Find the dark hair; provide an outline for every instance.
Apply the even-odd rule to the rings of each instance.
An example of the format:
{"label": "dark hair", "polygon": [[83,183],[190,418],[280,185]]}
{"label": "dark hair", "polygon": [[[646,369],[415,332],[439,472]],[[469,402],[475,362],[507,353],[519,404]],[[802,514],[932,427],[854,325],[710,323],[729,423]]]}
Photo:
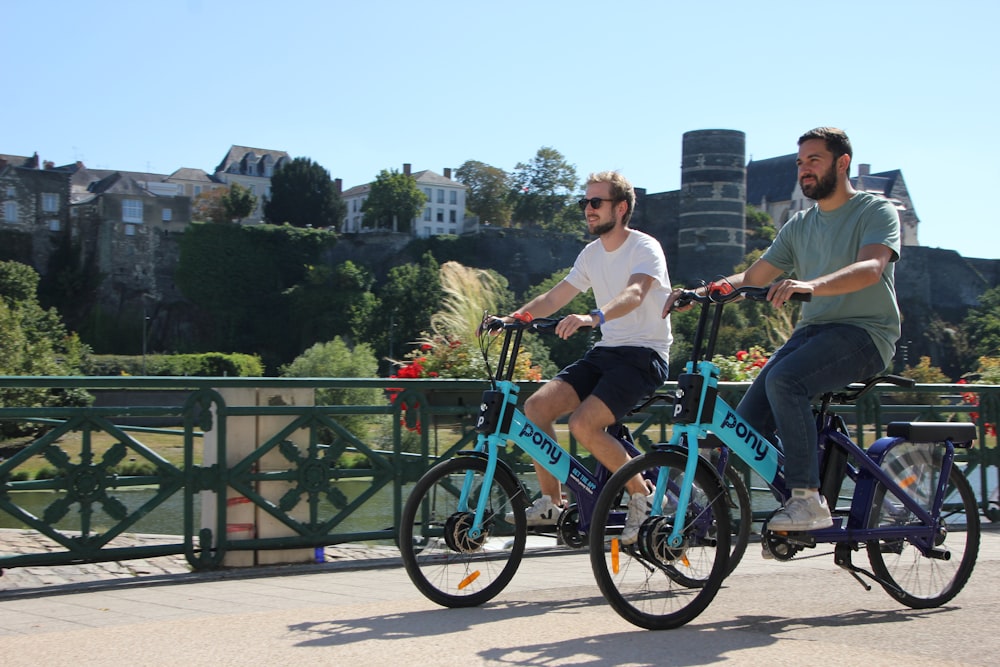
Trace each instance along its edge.
{"label": "dark hair", "polygon": [[623,227],[628,225],[635,207],[635,194],[633,186],[623,175],[616,171],[603,171],[605,172],[591,173],[587,180],[586,185],[605,182],[610,184],[610,194],[612,199],[616,201],[625,201],[627,204],[627,210],[622,220]]}
{"label": "dark hair", "polygon": [[801,136],[797,142],[800,147],[804,142],[814,139],[820,139],[824,141],[827,149],[833,154],[835,162],[842,155],[847,155],[853,159],[853,151],[850,140],[844,131],[840,129],[831,127],[821,127],[810,130]]}

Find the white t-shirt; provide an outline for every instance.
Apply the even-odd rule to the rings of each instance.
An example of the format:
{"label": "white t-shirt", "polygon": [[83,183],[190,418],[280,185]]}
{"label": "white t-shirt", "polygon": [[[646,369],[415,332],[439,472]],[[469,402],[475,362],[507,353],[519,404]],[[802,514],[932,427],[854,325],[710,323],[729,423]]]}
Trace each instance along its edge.
{"label": "white t-shirt", "polygon": [[607,321],[601,328],[602,338],[596,345],[611,346],[633,346],[649,348],[657,352],[667,362],[672,338],[670,320],[661,318],[662,308],[671,289],[666,260],[662,248],[656,239],[638,230],[628,229],[629,234],[625,242],[613,252],[606,252],[599,238],[588,244],[579,255],[565,280],[582,292],[592,288],[598,308],[602,307],[624,290],[631,275],[642,274],[652,276],[657,281],[638,307],[623,317]]}

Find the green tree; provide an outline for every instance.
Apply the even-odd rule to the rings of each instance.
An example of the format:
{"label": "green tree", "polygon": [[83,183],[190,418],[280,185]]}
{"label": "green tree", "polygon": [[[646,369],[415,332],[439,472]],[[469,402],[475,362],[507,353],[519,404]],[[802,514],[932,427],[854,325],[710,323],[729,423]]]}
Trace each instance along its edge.
{"label": "green tree", "polygon": [[503,170],[475,160],[468,160],[456,170],[456,180],[468,187],[466,205],[470,212],[479,217],[481,224],[488,224],[492,226],[510,227],[512,211],[509,195],[511,188],[509,175]]}
{"label": "green tree", "polygon": [[517,164],[511,178],[514,219],[516,223],[523,225],[535,225],[544,228],[551,228],[557,216],[567,205],[573,192],[578,189],[578,180],[575,166],[568,163],[560,152],[550,147],[541,147],[530,162]]}
{"label": "green tree", "polygon": [[293,226],[300,227],[335,228],[346,216],[346,208],[327,170],[309,158],[298,157],[278,167],[271,179],[271,197],[265,199],[264,212],[266,219],[273,224],[287,223]]}
{"label": "green tree", "polygon": [[979,297],[979,305],[971,308],[964,320],[962,328],[967,335],[973,358],[984,357],[1000,357],[1000,286],[986,291]]}
{"label": "green tree", "polygon": [[426,202],[426,196],[418,187],[415,179],[410,176],[394,170],[382,170],[371,186],[369,194],[361,208],[364,214],[363,223],[366,227],[393,229],[391,231],[410,232],[413,220],[421,210]]}
{"label": "green tree", "polygon": [[[281,369],[281,375],[287,377],[373,378],[377,377],[378,361],[371,347],[362,343],[351,346],[338,336],[327,342],[316,343]],[[316,391],[316,405],[375,405],[384,403],[379,389],[354,388],[321,388]],[[335,419],[342,426],[364,440],[368,428],[375,420],[369,415],[339,415]]]}
{"label": "green tree", "polygon": [[226,222],[240,222],[251,214],[256,208],[258,199],[249,189],[237,183],[233,183],[225,194],[221,198]]}
{"label": "green tree", "polygon": [[371,291],[374,281],[370,271],[348,260],[337,266],[321,265],[309,266],[303,281],[290,288],[286,293],[289,299],[291,319],[300,338],[300,349],[304,349],[320,341],[327,340],[334,336],[340,336],[350,340],[356,340],[363,334],[366,324],[373,314],[377,301]]}
{"label": "green tree", "polygon": [[766,245],[775,239],[776,231],[771,216],[765,212],[747,204],[745,212],[746,228],[747,235],[753,239],[758,240]]}
{"label": "green tree", "polygon": [[420,339],[421,333],[428,330],[432,315],[439,309],[443,296],[439,272],[439,264],[429,252],[423,255],[419,264],[410,263],[393,267],[389,272],[385,282],[377,289],[378,305],[369,321],[364,340],[371,345],[380,357],[399,358]]}
{"label": "green tree", "polygon": [[[0,261],[0,375],[46,376],[79,374],[81,365],[89,351],[76,335],[67,332],[55,308],[46,310],[39,304],[37,296],[39,276],[31,266],[11,261]],[[0,390],[0,406],[43,407],[66,405],[84,405],[90,399],[83,390],[69,390],[59,393],[42,388],[34,389],[12,388]],[[0,421],[0,435],[7,437],[32,432],[36,427],[21,423]]]}

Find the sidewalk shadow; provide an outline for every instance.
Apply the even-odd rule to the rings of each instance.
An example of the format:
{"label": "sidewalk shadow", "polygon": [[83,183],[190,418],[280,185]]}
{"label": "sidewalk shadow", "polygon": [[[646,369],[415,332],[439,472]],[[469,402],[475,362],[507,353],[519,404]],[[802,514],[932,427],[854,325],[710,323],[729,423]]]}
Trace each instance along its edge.
{"label": "sidewalk shadow", "polygon": [[[706,623],[693,622],[675,630],[659,632],[637,629],[625,632],[615,631],[582,639],[578,637],[556,642],[525,643],[516,647],[480,647],[474,655],[489,664],[544,666],[555,664],[614,664],[695,666],[730,659],[732,652],[765,647],[781,641],[783,635],[800,629],[849,627],[859,625],[904,623],[951,611],[954,607],[922,610],[904,609],[890,611],[861,609],[839,614],[795,618],[764,615],[750,615]],[[499,636],[504,621],[607,604],[600,595],[572,600],[536,602],[507,602],[470,609],[439,609],[294,624],[289,627],[290,632],[306,636],[294,644],[301,647],[329,647],[372,640],[387,641],[450,635],[482,626],[496,625]]]}

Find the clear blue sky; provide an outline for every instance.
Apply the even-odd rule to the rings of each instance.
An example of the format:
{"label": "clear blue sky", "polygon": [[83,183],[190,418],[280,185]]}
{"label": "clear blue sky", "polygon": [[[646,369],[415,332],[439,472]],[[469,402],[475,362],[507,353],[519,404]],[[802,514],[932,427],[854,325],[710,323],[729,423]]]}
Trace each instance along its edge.
{"label": "clear blue sky", "polygon": [[414,170],[453,168],[472,158],[510,171],[547,145],[559,150],[580,174],[614,167],[651,193],[679,189],[682,133],[711,127],[745,131],[748,156],[759,159],[794,153],[799,134],[820,124],[843,127],[854,141],[855,164],[870,163],[874,172],[901,168],[921,223],[921,245],[953,249],[969,257],[1000,258],[996,188],[999,181],[1000,2],[993,0],[891,0],[862,3],[745,2],[540,0],[499,2],[325,1],[95,0],[88,2],[7,2],[3,11],[4,63],[0,71],[0,153],[39,156],[62,165],[79,159],[91,167],[169,173],[183,166],[213,171],[232,144],[282,150],[314,159],[348,187],[373,180],[380,170],[412,163]]}

